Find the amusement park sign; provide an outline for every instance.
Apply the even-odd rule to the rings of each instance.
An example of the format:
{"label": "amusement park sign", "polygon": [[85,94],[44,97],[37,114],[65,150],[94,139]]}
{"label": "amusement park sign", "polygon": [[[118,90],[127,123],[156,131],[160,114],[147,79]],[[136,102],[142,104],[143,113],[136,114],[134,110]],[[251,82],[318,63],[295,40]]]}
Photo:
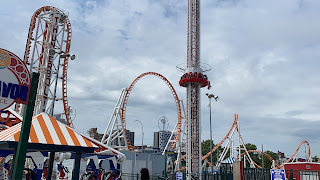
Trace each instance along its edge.
{"label": "amusement park sign", "polygon": [[5,109],[11,106],[14,102],[18,103],[27,104],[31,81],[30,74],[24,62],[18,57],[14,54],[6,50],[0,48],[0,111]]}

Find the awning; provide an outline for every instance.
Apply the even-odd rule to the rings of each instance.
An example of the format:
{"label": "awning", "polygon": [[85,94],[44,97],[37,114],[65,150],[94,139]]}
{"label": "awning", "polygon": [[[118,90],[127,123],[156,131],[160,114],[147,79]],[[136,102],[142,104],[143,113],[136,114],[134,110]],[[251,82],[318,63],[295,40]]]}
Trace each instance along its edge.
{"label": "awning", "polygon": [[[117,156],[117,160],[122,163],[126,159],[124,154],[100,142],[89,137],[62,123],[51,117],[45,113],[41,113],[33,118],[31,123],[28,148],[29,150],[54,151],[65,151],[93,153],[93,148],[96,153],[102,155]],[[15,149],[19,140],[22,122],[7,129],[0,132],[0,149]]]}
{"label": "awning", "polygon": [[234,164],[232,163],[236,160],[232,157],[230,157],[221,162],[223,163]]}
{"label": "awning", "polygon": [[[87,138],[84,135],[80,134],[73,129],[66,125],[58,121],[44,113],[42,113],[34,117],[33,117],[31,125],[29,138],[28,142],[31,143],[52,144],[57,145],[75,146],[88,147],[98,148],[98,146],[93,143]],[[0,141],[13,141],[18,142],[19,140],[20,132],[22,123],[19,124],[0,132]]]}

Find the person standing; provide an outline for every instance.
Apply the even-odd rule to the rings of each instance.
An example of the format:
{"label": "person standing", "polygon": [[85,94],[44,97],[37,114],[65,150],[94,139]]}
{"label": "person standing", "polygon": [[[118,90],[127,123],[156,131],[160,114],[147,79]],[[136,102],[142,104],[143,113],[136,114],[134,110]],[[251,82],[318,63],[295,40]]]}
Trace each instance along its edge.
{"label": "person standing", "polygon": [[140,172],[141,174],[141,180],[150,180],[149,170],[146,168],[142,168]]}

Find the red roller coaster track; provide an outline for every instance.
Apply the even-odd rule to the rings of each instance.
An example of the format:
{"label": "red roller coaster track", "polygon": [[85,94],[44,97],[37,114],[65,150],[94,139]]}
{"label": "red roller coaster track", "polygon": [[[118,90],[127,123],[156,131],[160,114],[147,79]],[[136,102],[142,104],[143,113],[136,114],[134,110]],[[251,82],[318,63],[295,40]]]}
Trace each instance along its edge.
{"label": "red roller coaster track", "polygon": [[177,94],[171,83],[163,76],[161,74],[154,72],[147,72],[140,75],[132,82],[130,86],[127,90],[125,95],[122,107],[122,120],[124,128],[126,135],[127,142],[126,142],[130,151],[134,150],[133,149],[129,141],[128,135],[126,129],[126,109],[129,97],[130,94],[135,84],[143,77],[147,75],[152,75],[158,77],[164,81],[168,86],[172,93],[174,97],[177,108],[178,117],[178,121],[177,126],[178,134],[175,138],[175,140],[173,144],[174,147],[175,143],[179,138],[181,130],[181,120],[182,116],[181,115],[181,111],[180,102]]}
{"label": "red roller coaster track", "polygon": [[[40,14],[55,11],[61,12],[59,13],[63,14],[65,13],[61,10],[55,7],[49,6],[44,6],[35,11],[31,19],[28,36],[25,53],[24,58],[24,60],[26,64],[30,64],[29,60],[30,50],[32,43],[37,37],[35,37],[34,33],[36,25],[36,23]],[[68,61],[68,57],[65,57],[62,65],[63,69],[62,76],[62,98],[64,109],[64,113],[66,117],[67,122],[69,126],[73,127],[72,121],[71,121],[68,103],[67,94],[67,77]],[[67,33],[67,37],[65,41],[66,45],[64,51],[65,54],[68,54],[70,50],[71,42],[72,31],[71,28],[71,24],[68,18],[66,18]]]}
{"label": "red roller coaster track", "polygon": [[[202,161],[209,157],[211,153],[215,152],[223,143],[228,137],[231,132],[233,128],[237,123],[238,116],[239,115],[235,114],[235,119],[230,129],[226,135],[212,150],[212,151],[207,153],[206,155],[202,156]],[[305,140],[303,140],[299,145],[298,147],[294,153],[285,163],[287,163],[291,161],[298,152],[300,148],[303,144],[307,144],[308,150],[308,161],[311,161],[310,147],[308,142]],[[247,152],[255,152],[262,153],[261,151],[255,150],[250,150]],[[268,155],[264,153],[265,156],[272,161],[273,159]],[[283,166],[283,164],[280,165],[280,166],[277,164],[275,164],[277,168],[282,168]],[[262,167],[258,166],[254,161],[254,163],[256,166],[261,168]],[[244,153],[240,155],[243,156]],[[238,129],[237,130],[238,132]]]}
{"label": "red roller coaster track", "polygon": [[228,137],[232,130],[234,126],[236,126],[238,118],[238,114],[235,114],[235,118],[233,123],[230,129],[224,138],[212,149],[212,151],[207,153],[206,155],[202,156],[202,161],[209,157],[211,153],[215,152],[223,143]]}
{"label": "red roller coaster track", "polygon": [[[307,144],[308,150],[308,157],[307,161],[311,161],[310,144],[309,146],[309,143],[305,140],[301,141],[301,142],[295,152],[285,163],[287,163],[291,161],[298,152],[300,148],[304,143]],[[283,167],[283,163],[282,165],[279,166],[282,167]]]}
{"label": "red roller coaster track", "polygon": [[[285,163],[289,163],[294,157],[298,152],[300,148],[303,144],[307,144],[308,150],[308,157],[307,161],[311,161],[310,147],[308,142],[305,140],[301,141],[301,142],[298,147],[294,153]],[[262,154],[267,157],[271,162],[274,160],[272,157],[265,153]],[[285,164],[281,164],[280,167],[275,161],[275,164],[276,168],[277,168],[281,169],[284,165]],[[249,152],[257,152],[261,154],[263,152],[256,150],[250,150],[247,152],[251,153]],[[261,168],[261,166],[257,165],[254,161],[254,163],[257,167]],[[242,152],[241,157],[245,154],[243,153]]]}
{"label": "red roller coaster track", "polygon": [[[254,152],[262,154],[270,160],[270,162],[273,162],[274,160],[272,157],[264,152],[262,152],[258,150],[248,150],[248,153]],[[261,168],[263,168],[257,164],[257,163],[253,161],[253,163],[254,163],[256,167]],[[275,161],[275,164],[276,168],[280,169],[280,167]],[[247,153],[242,153],[241,156],[242,157]]]}
{"label": "red roller coaster track", "polygon": [[[30,52],[33,46],[38,45],[43,47],[37,50],[37,51],[32,53],[39,55],[39,62],[43,61],[44,55],[43,57],[45,46],[44,42],[46,39],[45,35],[48,33],[45,27],[39,28],[39,24],[41,20],[41,16],[49,13],[55,11],[64,14],[64,12],[56,7],[48,6],[44,6],[35,11],[31,19],[28,35],[25,52],[24,57],[24,62],[28,65],[32,67],[32,60],[30,60]],[[72,127],[73,127],[72,121],[71,121],[69,108],[67,96],[67,78],[68,60],[68,56],[64,58],[62,66],[63,71],[62,74],[62,102],[63,100],[64,113],[66,117],[67,124]],[[71,24],[67,16],[65,20],[66,28],[66,39],[62,40],[65,44],[65,48],[61,50],[66,54],[69,54],[70,49],[72,32],[71,29]],[[0,115],[7,114],[0,117],[0,121],[5,123],[6,126],[10,127],[15,124],[21,121],[18,116],[8,111],[7,113],[0,113]],[[20,104],[16,104],[15,109],[16,112],[22,114],[22,109]],[[43,42],[38,38],[43,37]],[[41,63],[39,63],[39,67],[37,71],[39,72],[40,66]],[[42,30],[44,32],[39,32]]]}

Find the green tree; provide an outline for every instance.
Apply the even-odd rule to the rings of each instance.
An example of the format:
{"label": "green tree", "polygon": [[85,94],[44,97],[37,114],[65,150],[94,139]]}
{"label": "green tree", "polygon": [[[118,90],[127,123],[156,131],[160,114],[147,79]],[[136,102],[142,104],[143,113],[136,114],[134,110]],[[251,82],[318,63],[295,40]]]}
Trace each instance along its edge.
{"label": "green tree", "polygon": [[[201,144],[202,156],[206,155],[210,150],[210,140],[203,140]],[[213,147],[215,146],[212,141],[213,146],[212,144],[212,148]]]}
{"label": "green tree", "polygon": [[[252,152],[248,154],[250,155],[250,156],[253,161],[259,165],[261,164],[261,157],[258,153],[254,152]],[[257,146],[253,144],[249,143],[247,143],[246,142],[245,147],[247,150],[248,151],[253,150],[257,150]],[[243,146],[241,146],[241,154],[245,152],[245,149],[244,151]],[[246,161],[246,167],[250,167],[249,161]]]}
{"label": "green tree", "polygon": [[249,143],[246,143],[245,146],[248,151],[251,150],[257,150],[257,146],[253,144]]}
{"label": "green tree", "polygon": [[[210,140],[203,140],[201,144],[202,154],[202,156],[206,155],[209,151],[210,153]],[[218,156],[222,153],[223,149],[224,148],[220,147],[213,153],[213,162],[216,163],[218,158],[219,158]],[[214,148],[216,146],[212,141],[213,145],[212,143],[212,148]],[[210,156],[208,156],[207,160],[210,162]]]}
{"label": "green tree", "polygon": [[[273,160],[277,160],[278,158],[278,154],[274,152],[268,150],[263,153],[265,153],[269,155]],[[267,168],[271,168],[272,163],[265,155],[263,160],[264,164],[264,167]]]}
{"label": "green tree", "polygon": [[319,158],[317,156],[313,156],[315,157],[312,157],[312,162],[318,162]]}

